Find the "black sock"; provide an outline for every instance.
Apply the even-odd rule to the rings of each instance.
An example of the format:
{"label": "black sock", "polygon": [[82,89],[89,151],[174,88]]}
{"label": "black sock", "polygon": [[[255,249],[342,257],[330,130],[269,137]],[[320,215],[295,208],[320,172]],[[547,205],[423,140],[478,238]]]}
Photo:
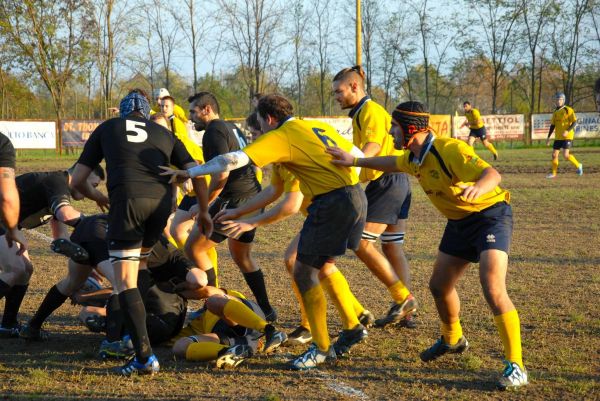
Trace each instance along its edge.
{"label": "black sock", "polygon": [[11,286],[2,280],[0,278],[0,299],[7,295],[11,288]]}
{"label": "black sock", "polygon": [[205,273],[207,277],[207,285],[209,286],[216,287],[216,281],[217,277],[214,268],[211,268],[207,270],[206,269]]}
{"label": "black sock", "polygon": [[119,301],[121,308],[124,322],[130,335],[135,349],[138,362],[142,363],[146,363],[148,359],[153,353],[147,332],[146,321],[146,311],[138,288],[132,288],[124,291],[119,294]]}
{"label": "black sock", "polygon": [[46,319],[58,308],[65,302],[68,297],[59,291],[55,284],[49,291],[41,304],[31,320],[30,319],[29,325],[34,328],[40,328]]}
{"label": "black sock", "polygon": [[137,286],[143,302],[145,301],[147,293],[149,289],[154,283],[154,282],[148,269],[143,269],[138,272]]}
{"label": "black sock", "polygon": [[106,310],[107,314],[106,325],[106,336],[108,341],[113,342],[121,339],[122,330],[123,326],[123,316],[119,300],[119,294],[112,294],[109,299],[107,303]]}
{"label": "black sock", "polygon": [[10,327],[14,327],[17,323],[17,317],[21,304],[26,293],[29,284],[24,285],[14,285],[11,289],[6,295],[4,313],[1,326],[6,328]]}
{"label": "black sock", "polygon": [[265,285],[263,272],[259,269],[258,271],[247,273],[243,273],[245,280],[250,288],[258,304],[266,315],[272,310],[272,306],[270,305]]}

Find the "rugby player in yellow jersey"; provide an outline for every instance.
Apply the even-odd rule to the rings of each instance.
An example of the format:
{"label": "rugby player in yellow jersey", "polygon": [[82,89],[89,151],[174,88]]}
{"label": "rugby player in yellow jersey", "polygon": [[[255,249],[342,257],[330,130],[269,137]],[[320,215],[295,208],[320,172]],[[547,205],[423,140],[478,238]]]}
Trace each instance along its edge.
{"label": "rugby player in yellow jersey", "polygon": [[[394,301],[387,315],[375,321],[376,325],[382,327],[394,323],[402,323],[408,327],[414,327],[412,316],[417,307],[417,302],[407,287],[411,284],[409,266],[402,247],[411,200],[410,183],[406,174],[393,172],[387,173],[370,169],[362,169],[360,176],[362,182],[370,182],[365,189],[368,202],[368,208],[366,222],[359,248],[355,253],[376,277],[386,286]],[[393,138],[388,134],[391,127],[391,118],[385,109],[367,96],[364,89],[364,71],[359,65],[339,71],[334,78],[332,87],[335,99],[343,109],[351,109],[349,115],[352,119],[353,131],[353,144],[364,152],[365,157],[393,155],[397,153],[394,147]],[[374,245],[380,236],[385,256],[380,253]]]}
{"label": "rugby player in yellow jersey", "polygon": [[[335,348],[331,345],[327,327],[326,309],[327,303],[319,278],[319,272],[326,263],[334,263],[336,257],[344,254],[347,248],[356,249],[359,244],[365,221],[367,205],[366,198],[359,184],[358,172],[354,168],[338,167],[331,164],[331,158],[325,151],[327,146],[336,145],[359,156],[363,153],[341,136],[333,127],[318,121],[306,121],[293,118],[293,106],[282,95],[264,95],[259,101],[257,109],[259,122],[265,134],[240,151],[221,155],[205,164],[201,169],[176,171],[164,166],[165,174],[186,178],[223,171],[229,171],[253,163],[260,167],[273,163],[281,163],[299,179],[302,193],[312,198],[307,217],[300,234],[297,257],[294,268],[294,279],[300,290],[310,325],[314,344],[304,353],[292,361],[292,368],[300,370],[315,368],[319,365],[336,359]],[[359,322],[352,304],[350,288],[341,272],[326,290],[340,312],[344,328],[336,343],[340,349],[348,350],[351,346],[363,340],[367,335],[366,329]]]}
{"label": "rugby player in yellow jersey", "polygon": [[[295,214],[300,211],[306,216],[306,209],[311,200],[304,197],[300,189],[300,181],[281,164],[274,164],[272,167],[271,182],[269,186],[254,197],[236,208],[224,210],[215,216],[215,221],[223,224],[223,229],[232,233],[229,235],[238,235],[264,225],[275,223]],[[310,326],[298,287],[293,280],[293,268],[296,260],[297,250],[300,234],[298,233],[292,240],[285,251],[284,262],[289,274],[292,278],[292,287],[300,307],[301,315],[301,324],[288,335],[288,344],[303,344],[312,341]],[[361,324],[368,327],[374,320],[372,313],[364,308],[352,293],[352,299],[355,311]],[[340,274],[334,264],[326,263],[319,273],[319,278],[322,285],[331,285],[335,278],[330,276]],[[283,193],[283,198],[277,205],[261,214],[243,218],[239,218],[264,208],[269,204],[280,198]],[[343,354],[342,349],[336,349],[337,354]]]}
{"label": "rugby player in yellow jersey", "polygon": [[471,147],[456,139],[436,137],[429,126],[429,114],[424,104],[412,101],[399,104],[392,114],[392,132],[397,149],[407,149],[398,156],[357,158],[338,148],[332,147],[327,150],[336,158],[334,164],[345,166],[353,165],[387,171],[403,171],[415,176],[432,203],[448,220],[440,245],[429,284],[441,321],[441,338],[432,346],[419,355],[425,363],[448,353],[462,353],[470,346],[463,334],[459,318],[460,304],[456,284],[470,264],[479,262],[479,275],[484,295],[494,315],[494,319],[504,347],[506,366],[497,384],[500,389],[514,388],[528,384],[527,374],[522,358],[519,316],[506,291],[506,277],[508,262],[508,251],[512,234],[512,212],[509,204],[510,194],[498,186],[502,178],[495,169],[476,155]]}
{"label": "rugby player in yellow jersey", "polygon": [[551,118],[551,125],[549,129],[546,145],[549,146],[552,133],[555,133],[555,139],[553,143],[552,162],[552,172],[546,178],[555,178],[557,174],[559,162],[558,157],[560,150],[562,149],[564,158],[572,163],[577,169],[577,174],[581,176],[583,173],[583,166],[574,156],[570,154],[570,150],[574,136],[574,129],[576,125],[577,118],[573,109],[565,104],[566,99],[565,94],[561,92],[557,92],[554,96],[556,107]]}
{"label": "rugby player in yellow jersey", "polygon": [[468,144],[472,147],[476,138],[480,139],[485,147],[493,154],[494,160],[498,159],[498,153],[494,146],[487,138],[486,127],[478,109],[472,107],[471,103],[468,101],[464,101],[463,106],[466,119],[460,127],[469,126],[470,130],[468,140]]}

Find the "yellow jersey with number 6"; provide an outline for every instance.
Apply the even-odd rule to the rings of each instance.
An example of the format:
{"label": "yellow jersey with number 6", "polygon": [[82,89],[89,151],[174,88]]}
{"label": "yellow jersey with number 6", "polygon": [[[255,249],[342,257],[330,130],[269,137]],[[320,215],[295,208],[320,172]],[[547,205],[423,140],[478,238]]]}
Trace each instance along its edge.
{"label": "yellow jersey with number 6", "polygon": [[344,138],[331,126],[316,120],[300,120],[292,117],[285,120],[275,129],[261,136],[255,141],[242,149],[259,168],[271,163],[281,163],[300,180],[300,190],[306,196],[311,198],[343,187],[353,185],[359,182],[355,168],[337,166],[331,163],[332,157],[325,152],[327,146],[336,146],[348,152],[353,148],[353,144]]}

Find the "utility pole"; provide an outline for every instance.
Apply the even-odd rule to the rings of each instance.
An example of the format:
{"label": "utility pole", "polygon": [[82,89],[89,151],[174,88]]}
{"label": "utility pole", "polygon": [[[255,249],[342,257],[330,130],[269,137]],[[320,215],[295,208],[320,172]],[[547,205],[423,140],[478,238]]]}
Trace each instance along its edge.
{"label": "utility pole", "polygon": [[361,16],[361,0],[356,0],[356,38],[355,42],[356,46],[356,65],[362,65],[362,50],[361,37],[362,39],[361,25],[362,21]]}

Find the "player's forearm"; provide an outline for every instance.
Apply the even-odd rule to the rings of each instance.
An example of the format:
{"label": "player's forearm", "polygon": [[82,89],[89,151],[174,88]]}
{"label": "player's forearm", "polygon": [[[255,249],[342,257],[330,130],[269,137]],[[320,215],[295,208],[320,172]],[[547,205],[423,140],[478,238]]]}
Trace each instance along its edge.
{"label": "player's forearm", "polygon": [[243,204],[235,208],[241,215],[249,213],[260,209],[265,207],[273,202],[279,198],[283,191],[283,186],[281,189],[275,188],[272,185],[263,190]]}
{"label": "player's forearm", "polygon": [[246,166],[250,163],[249,157],[242,151],[236,151],[217,156],[204,164],[193,167],[187,170],[190,177],[194,177],[202,175],[209,175],[218,173],[227,172]]}
{"label": "player's forearm", "polygon": [[244,221],[257,227],[275,223],[295,214],[300,210],[303,198],[301,192],[293,192],[287,193],[282,201],[272,208],[259,215],[244,219]]}
{"label": "player's forearm", "polygon": [[567,128],[567,132],[568,132],[575,129],[576,125],[577,125],[576,121],[574,122]]}
{"label": "player's forearm", "polygon": [[[17,228],[20,206],[18,191],[14,179],[14,170],[11,175],[9,172],[7,177],[2,176],[0,179],[0,210],[1,212],[0,219],[5,228],[12,229]],[[7,169],[8,168],[2,168],[1,174],[5,174]]]}
{"label": "player's forearm", "polygon": [[549,129],[548,136],[547,134],[547,139],[549,139],[554,131],[555,127],[554,125],[551,125]]}
{"label": "player's forearm", "polygon": [[501,180],[501,176],[498,171],[491,167],[487,167],[483,172],[476,184],[480,189],[483,194],[489,193],[493,190],[500,184]]}
{"label": "player's forearm", "polygon": [[360,167],[364,167],[376,170],[387,172],[395,172],[400,171],[396,164],[396,156],[385,156],[383,157],[359,158],[355,159],[354,165]]}

